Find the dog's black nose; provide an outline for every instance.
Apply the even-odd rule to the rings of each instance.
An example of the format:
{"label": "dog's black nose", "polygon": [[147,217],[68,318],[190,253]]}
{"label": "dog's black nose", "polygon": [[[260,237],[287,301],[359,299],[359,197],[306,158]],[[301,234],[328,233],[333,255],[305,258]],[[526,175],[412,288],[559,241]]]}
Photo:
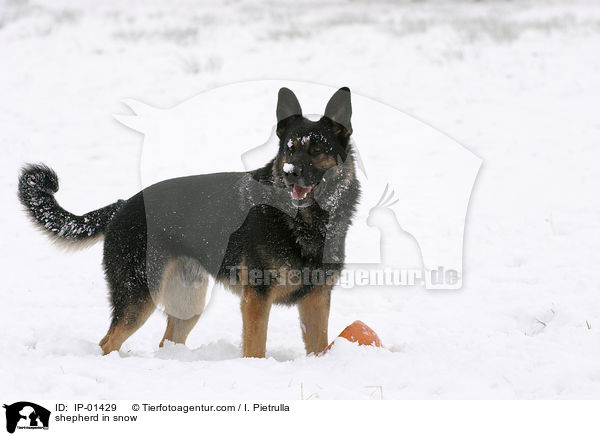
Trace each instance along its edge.
{"label": "dog's black nose", "polygon": [[298,165],[294,165],[292,170],[289,174],[295,177],[299,177],[301,176],[303,172],[302,167]]}

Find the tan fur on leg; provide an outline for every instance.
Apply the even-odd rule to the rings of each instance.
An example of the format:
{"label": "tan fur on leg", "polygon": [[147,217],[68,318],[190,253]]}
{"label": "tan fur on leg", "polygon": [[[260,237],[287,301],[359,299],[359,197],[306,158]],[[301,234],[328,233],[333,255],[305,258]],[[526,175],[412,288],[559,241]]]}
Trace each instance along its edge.
{"label": "tan fur on leg", "polygon": [[166,330],[162,339],[159,346],[161,347],[164,345],[164,341],[168,340],[175,343],[179,343],[184,344],[190,332],[196,324],[200,317],[200,315],[197,315],[191,318],[186,320],[182,320],[169,315]]}
{"label": "tan fur on leg", "polygon": [[316,286],[308,295],[298,302],[298,306],[302,330],[302,334],[305,345],[306,353],[319,353],[327,347],[328,343],[328,322],[330,307],[331,286],[323,285],[325,286]]}
{"label": "tan fur on leg", "polygon": [[270,312],[271,302],[266,298],[258,294],[250,286],[244,286],[242,295],[241,306],[243,325],[243,353],[244,357],[265,357],[268,321]]}
{"label": "tan fur on leg", "polygon": [[102,349],[104,355],[108,354],[113,351],[118,351],[125,340],[141,327],[155,309],[155,306],[151,299],[137,306],[129,308],[121,317],[116,325],[110,327],[106,335],[99,343]]}

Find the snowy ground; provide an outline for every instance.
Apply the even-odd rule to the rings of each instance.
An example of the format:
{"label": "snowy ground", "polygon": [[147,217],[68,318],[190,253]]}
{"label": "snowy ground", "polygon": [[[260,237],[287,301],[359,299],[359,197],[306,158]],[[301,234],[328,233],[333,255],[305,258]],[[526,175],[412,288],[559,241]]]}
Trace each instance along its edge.
{"label": "snowy ground", "polygon": [[[0,8],[0,143],[2,147],[0,263],[2,267],[0,330],[0,386],[5,397],[39,399],[218,398],[357,399],[382,398],[598,398],[600,394],[600,287],[597,276],[600,211],[598,159],[600,134],[598,103],[600,84],[600,6],[587,2],[563,4],[548,2],[447,3],[421,2],[257,2],[137,1],[124,11],[121,2],[33,2],[4,0]],[[101,266],[101,245],[71,255],[55,250],[26,220],[16,200],[16,175],[22,162],[43,161],[56,169],[61,178],[60,202],[72,212],[83,213],[135,193],[139,187],[140,136],[117,123],[111,116],[124,110],[118,101],[129,96],[160,107],[170,107],[204,90],[232,82],[266,78],[299,80],[341,86],[394,106],[433,125],[464,144],[484,161],[471,201],[465,238],[465,284],[461,291],[432,292],[419,289],[358,289],[334,291],[330,328],[331,336],[359,318],[379,332],[386,349],[363,349],[344,343],[322,358],[304,357],[295,310],[276,308],[271,315],[267,360],[241,359],[239,302],[226,292],[218,293],[185,346],[157,347],[166,321],[158,312],[120,351],[103,358],[97,345],[109,323],[109,309]],[[227,149],[224,144],[213,148],[215,154]]]}

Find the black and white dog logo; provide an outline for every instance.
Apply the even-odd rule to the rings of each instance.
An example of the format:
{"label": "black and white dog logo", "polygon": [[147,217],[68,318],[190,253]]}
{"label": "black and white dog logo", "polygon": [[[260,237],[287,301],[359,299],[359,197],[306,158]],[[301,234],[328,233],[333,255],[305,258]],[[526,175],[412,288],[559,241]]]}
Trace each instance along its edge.
{"label": "black and white dog logo", "polygon": [[48,429],[50,416],[51,412],[45,408],[34,403],[23,401],[3,406],[6,410],[6,428],[9,433],[14,433],[16,429]]}

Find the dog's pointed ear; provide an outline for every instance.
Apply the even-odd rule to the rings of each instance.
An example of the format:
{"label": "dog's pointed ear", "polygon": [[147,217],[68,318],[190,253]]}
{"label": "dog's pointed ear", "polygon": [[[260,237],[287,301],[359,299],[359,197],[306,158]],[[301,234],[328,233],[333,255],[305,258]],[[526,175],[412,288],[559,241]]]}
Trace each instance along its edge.
{"label": "dog's pointed ear", "polygon": [[[352,114],[351,99],[351,93],[349,87],[343,87],[336,91],[329,101],[326,107],[324,116],[330,119],[339,125],[337,128],[339,132],[348,137],[352,132],[351,118]],[[341,125],[343,129],[339,129]]]}
{"label": "dog's pointed ear", "polygon": [[294,93],[289,89],[284,87],[279,90],[276,112],[277,124],[277,135],[281,137],[282,132],[284,131],[289,121],[294,117],[302,115],[302,110],[298,100]]}

